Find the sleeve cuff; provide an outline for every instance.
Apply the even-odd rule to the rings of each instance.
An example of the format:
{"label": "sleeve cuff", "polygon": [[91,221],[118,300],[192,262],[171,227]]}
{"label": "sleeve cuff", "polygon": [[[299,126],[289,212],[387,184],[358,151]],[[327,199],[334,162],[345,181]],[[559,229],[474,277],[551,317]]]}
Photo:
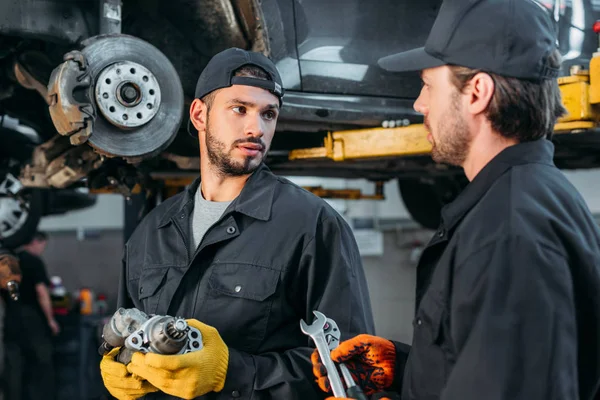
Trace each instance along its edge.
{"label": "sleeve cuff", "polygon": [[256,371],[253,357],[248,354],[229,348],[229,360],[227,372],[223,389],[219,393],[219,399],[234,399],[247,400],[251,399],[253,391],[255,375]]}
{"label": "sleeve cuff", "polygon": [[394,378],[391,389],[401,394],[402,389],[402,385],[405,367],[411,347],[409,345],[399,342],[392,341],[395,347],[396,357]]}

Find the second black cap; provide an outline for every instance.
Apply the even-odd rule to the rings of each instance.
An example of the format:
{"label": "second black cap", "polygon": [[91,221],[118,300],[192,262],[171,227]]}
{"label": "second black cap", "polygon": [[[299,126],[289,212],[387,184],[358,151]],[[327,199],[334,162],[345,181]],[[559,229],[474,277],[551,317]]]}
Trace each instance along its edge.
{"label": "second black cap", "polygon": [[390,71],[415,71],[449,64],[478,69],[504,76],[524,79],[541,80],[555,78],[559,75],[560,70],[548,64],[549,57],[557,47],[556,30],[549,11],[541,4],[534,0],[444,0],[424,47],[388,56],[379,60],[379,66]]}

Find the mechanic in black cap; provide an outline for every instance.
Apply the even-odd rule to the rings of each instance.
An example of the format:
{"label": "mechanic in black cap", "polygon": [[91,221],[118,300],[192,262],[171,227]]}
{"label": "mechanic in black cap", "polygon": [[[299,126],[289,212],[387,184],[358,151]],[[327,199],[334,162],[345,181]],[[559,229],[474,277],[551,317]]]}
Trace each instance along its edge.
{"label": "mechanic in black cap", "polygon": [[[346,363],[362,386],[371,392],[384,390],[402,392],[402,399],[487,400],[582,399],[595,399],[600,385],[600,230],[583,199],[553,162],[554,147],[550,138],[556,119],[564,113],[557,81],[561,60],[550,13],[534,0],[444,0],[424,48],[384,57],[378,64],[390,71],[420,71],[424,86],[413,108],[424,114],[434,161],[462,167],[470,183],[454,201],[443,208],[440,227],[422,253],[417,272],[416,309],[412,347],[365,334],[342,343],[332,354],[333,360]],[[313,354],[314,372],[323,390],[328,390],[328,377]]]}
{"label": "mechanic in black cap", "polygon": [[161,203],[141,222],[126,245],[120,294],[119,307],[140,309],[148,314],[182,316],[202,333],[204,347],[198,351],[176,356],[136,353],[127,367],[113,360],[118,348],[105,355],[100,365],[105,385],[119,400],[145,396],[150,399],[184,398],[219,399],[321,399],[327,396],[318,387],[312,376],[310,339],[300,331],[299,320],[314,320],[313,310],[319,310],[336,321],[345,334],[352,336],[364,331],[374,332],[374,324],[366,281],[358,248],[350,228],[341,216],[323,200],[271,172],[263,162],[274,135],[283,96],[282,82],[274,64],[262,54],[231,48],[214,56],[201,74],[190,110],[190,120],[198,135],[200,147],[200,177],[183,192]]}

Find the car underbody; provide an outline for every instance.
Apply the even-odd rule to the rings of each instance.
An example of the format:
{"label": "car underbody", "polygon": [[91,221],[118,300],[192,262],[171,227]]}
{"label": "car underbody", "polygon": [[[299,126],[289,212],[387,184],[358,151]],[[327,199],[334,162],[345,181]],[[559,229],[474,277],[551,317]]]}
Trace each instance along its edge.
{"label": "car underbody", "polygon": [[[137,191],[164,187],[165,181],[196,176],[199,168],[198,140],[187,133],[187,111],[192,101],[197,78],[209,59],[218,52],[232,46],[255,50],[280,61],[277,68],[284,66],[289,49],[284,39],[301,34],[284,23],[293,5],[291,0],[156,0],[152,1],[132,0],[21,0],[0,4],[0,115],[18,119],[19,123],[35,132],[39,140],[19,157],[4,156],[0,161],[0,183],[7,175],[18,176],[22,187],[32,189],[69,189],[84,187],[93,191],[111,191],[128,196]],[[398,179],[402,196],[413,217],[424,226],[435,227],[439,207],[454,198],[467,183],[461,170],[432,162],[422,126],[422,117],[411,108],[420,88],[420,81],[402,80],[403,92],[398,96],[357,95],[339,90],[315,92],[293,83],[287,88],[276,134],[266,162],[274,172],[282,175],[365,179],[376,182]],[[597,167],[600,163],[600,138],[593,123],[555,136],[557,166],[565,169]],[[430,0],[431,9],[420,11],[433,16],[437,2]],[[14,143],[7,153],[12,154],[25,148]],[[596,118],[593,110],[588,119]]]}

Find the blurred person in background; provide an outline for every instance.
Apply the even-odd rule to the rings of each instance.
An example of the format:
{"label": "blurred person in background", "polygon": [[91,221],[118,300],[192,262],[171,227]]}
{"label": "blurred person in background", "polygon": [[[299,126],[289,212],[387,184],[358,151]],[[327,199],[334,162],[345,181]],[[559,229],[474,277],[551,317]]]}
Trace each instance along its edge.
{"label": "blurred person in background", "polygon": [[52,336],[58,334],[60,329],[53,315],[49,290],[50,285],[45,266],[41,258],[47,243],[47,234],[38,231],[30,243],[15,251],[19,261],[22,277],[20,288],[20,297],[18,301],[11,301],[5,293],[2,294],[6,309],[4,332],[5,352],[5,400],[25,400],[52,399],[54,392],[53,357],[53,345]]}

